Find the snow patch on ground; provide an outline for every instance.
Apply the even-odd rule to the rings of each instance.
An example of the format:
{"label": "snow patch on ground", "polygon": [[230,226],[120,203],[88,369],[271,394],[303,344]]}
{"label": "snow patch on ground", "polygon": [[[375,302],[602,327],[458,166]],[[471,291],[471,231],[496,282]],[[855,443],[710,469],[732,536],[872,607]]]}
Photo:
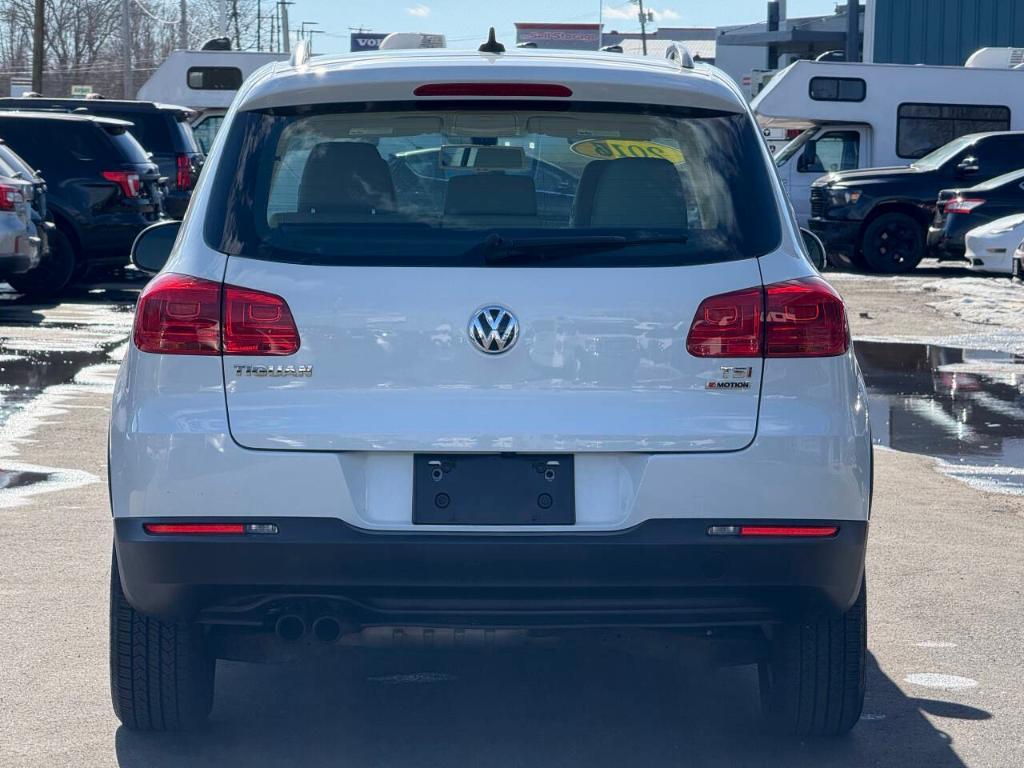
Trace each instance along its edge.
{"label": "snow patch on ground", "polygon": [[[912,289],[936,293],[937,300],[927,304],[941,313],[968,322],[983,325],[992,325],[1015,329],[1024,328],[1024,287],[1011,281],[979,277],[937,280],[915,285]],[[908,290],[901,285],[898,290]]]}

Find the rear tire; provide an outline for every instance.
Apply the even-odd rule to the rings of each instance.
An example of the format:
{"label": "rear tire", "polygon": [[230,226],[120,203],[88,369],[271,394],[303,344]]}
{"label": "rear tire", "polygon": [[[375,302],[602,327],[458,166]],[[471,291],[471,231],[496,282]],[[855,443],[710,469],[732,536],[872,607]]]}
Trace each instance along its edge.
{"label": "rear tire", "polygon": [[861,243],[861,253],[868,268],[876,272],[892,274],[906,273],[915,269],[925,255],[925,229],[911,216],[901,213],[887,213],[879,216],[872,221],[864,231]]}
{"label": "rear tire", "polygon": [[32,298],[47,298],[59,296],[62,292],[73,280],[80,261],[73,243],[60,229],[53,229],[49,237],[50,251],[37,267],[23,274],[11,276],[6,280],[15,290]]}
{"label": "rear tire", "polygon": [[205,650],[202,627],[194,623],[162,621],[139,613],[127,602],[122,589],[115,555],[113,559],[110,589],[110,678],[112,703],[116,715],[127,729],[141,731],[176,731],[197,727],[205,721],[212,707],[215,658]]}
{"label": "rear tire", "polygon": [[802,737],[838,736],[847,733],[858,721],[862,711],[865,689],[866,635],[866,587],[863,583],[858,598],[847,612],[836,618],[821,618],[781,626],[773,639],[768,659],[759,665],[762,708],[771,725],[786,734]]}

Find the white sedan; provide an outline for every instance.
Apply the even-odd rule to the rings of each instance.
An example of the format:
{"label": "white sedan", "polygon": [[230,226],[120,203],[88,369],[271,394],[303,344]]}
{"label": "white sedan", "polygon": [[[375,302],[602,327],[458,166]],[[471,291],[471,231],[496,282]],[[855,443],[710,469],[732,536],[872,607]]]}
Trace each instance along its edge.
{"label": "white sedan", "polygon": [[984,272],[1004,274],[1012,274],[1015,251],[1024,239],[1024,214],[1013,214],[993,221],[972,230],[965,236],[966,250],[966,258],[971,269]]}

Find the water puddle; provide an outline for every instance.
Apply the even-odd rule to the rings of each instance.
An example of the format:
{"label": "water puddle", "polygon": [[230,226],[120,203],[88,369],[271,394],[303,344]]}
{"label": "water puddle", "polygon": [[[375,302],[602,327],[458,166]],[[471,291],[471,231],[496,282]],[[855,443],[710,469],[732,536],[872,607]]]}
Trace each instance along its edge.
{"label": "water puddle", "polygon": [[928,455],[942,460],[942,470],[980,487],[1012,493],[1024,493],[1024,355],[922,344],[879,342],[857,342],[855,347],[868,390],[871,421],[875,444],[899,450]]}
{"label": "water puddle", "polygon": [[22,488],[35,484],[49,481],[52,477],[52,473],[32,471],[14,470],[10,470],[0,469],[0,490]]}
{"label": "water puddle", "polygon": [[79,372],[88,367],[109,360],[108,351],[103,349],[85,351],[45,350],[6,355],[0,361],[0,428],[7,421],[11,414],[29,403],[45,389],[53,385],[71,383]]}

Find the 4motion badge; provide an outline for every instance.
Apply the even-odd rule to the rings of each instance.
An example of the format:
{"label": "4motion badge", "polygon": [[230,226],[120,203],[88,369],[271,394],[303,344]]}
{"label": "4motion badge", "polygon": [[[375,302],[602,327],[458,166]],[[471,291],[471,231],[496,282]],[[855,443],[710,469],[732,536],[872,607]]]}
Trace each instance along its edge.
{"label": "4motion badge", "polygon": [[744,367],[722,366],[720,369],[720,378],[706,382],[706,388],[716,390],[745,390],[750,389],[753,369],[750,367]]}
{"label": "4motion badge", "polygon": [[313,365],[276,365],[244,365],[236,364],[234,368],[237,377],[249,376],[264,377],[311,377],[313,373]]}

